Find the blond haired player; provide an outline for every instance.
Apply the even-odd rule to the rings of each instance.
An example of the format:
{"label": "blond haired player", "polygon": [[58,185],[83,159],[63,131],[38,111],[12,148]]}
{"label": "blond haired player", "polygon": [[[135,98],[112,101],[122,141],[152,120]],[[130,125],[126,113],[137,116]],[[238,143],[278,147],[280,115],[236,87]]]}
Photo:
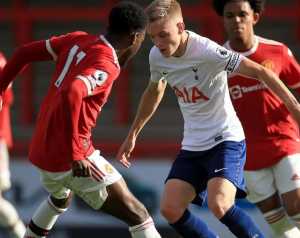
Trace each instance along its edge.
{"label": "blond haired player", "polygon": [[212,41],[193,32],[186,31],[179,3],[175,0],[157,1],[152,2],[147,10],[150,21],[147,31],[154,44],[149,56],[151,77],[149,84],[141,99],[137,114],[127,137],[118,154],[119,160],[126,166],[131,165],[128,160],[136,142],[137,137],[140,131],[156,110],[162,98],[167,84],[174,90],[184,119],[184,133],[181,150],[173,164],[170,172],[167,178],[161,204],[161,211],[163,215],[176,231],[186,238],[194,237],[218,237],[200,219],[189,212],[188,205],[193,202],[201,205],[207,194],[208,205],[213,214],[237,237],[244,238],[259,238],[264,237],[254,223],[247,214],[235,205],[235,197],[245,197],[243,172],[245,160],[245,145],[243,129],[231,103],[227,83],[227,76],[233,73],[246,75],[248,77],[256,78],[268,85],[285,103],[296,120],[300,124],[300,108],[298,102],[274,73],[258,64],[238,54],[228,50]]}

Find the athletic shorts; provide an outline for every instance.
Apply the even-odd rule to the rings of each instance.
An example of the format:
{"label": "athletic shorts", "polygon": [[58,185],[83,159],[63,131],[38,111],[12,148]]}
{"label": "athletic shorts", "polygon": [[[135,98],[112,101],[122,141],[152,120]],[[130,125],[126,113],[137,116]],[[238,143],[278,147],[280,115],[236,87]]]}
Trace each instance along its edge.
{"label": "athletic shorts", "polygon": [[90,161],[103,177],[101,181],[92,177],[72,177],[72,171],[60,172],[52,173],[54,172],[49,172],[39,169],[40,174],[42,183],[46,190],[54,197],[58,199],[62,199],[68,197],[71,191],[83,199],[88,205],[97,210],[101,208],[106,199],[108,195],[107,192],[106,187],[116,182],[122,178],[120,174],[105,158],[100,155],[100,151],[96,150],[87,159]]}
{"label": "athletic shorts", "polygon": [[202,206],[207,194],[207,184],[210,179],[217,177],[221,177],[226,179],[232,183],[237,189],[237,198],[242,198],[246,197],[245,183],[243,176],[243,172],[246,156],[246,147],[244,139],[242,142],[225,141],[208,150],[199,152],[191,151],[181,150],[173,164],[166,180],[173,179],[179,179],[189,183],[194,187],[198,196],[194,199],[193,203]]}
{"label": "athletic shorts", "polygon": [[3,191],[8,190],[11,186],[10,174],[9,165],[9,160],[8,149],[6,143],[2,140],[0,140],[0,192]]}
{"label": "athletic shorts", "polygon": [[300,154],[293,154],[295,155],[290,155],[283,158],[275,165],[271,167],[266,168],[255,171],[245,171],[245,177],[247,190],[248,194],[247,198],[250,202],[254,203],[258,203],[270,197],[278,192],[280,195],[291,191],[300,188]]}

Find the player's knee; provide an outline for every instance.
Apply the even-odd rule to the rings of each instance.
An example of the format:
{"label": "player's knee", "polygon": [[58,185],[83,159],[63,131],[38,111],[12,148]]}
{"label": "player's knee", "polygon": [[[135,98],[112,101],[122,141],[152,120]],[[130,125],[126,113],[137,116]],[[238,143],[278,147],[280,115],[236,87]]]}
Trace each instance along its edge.
{"label": "player's knee", "polygon": [[212,213],[219,219],[221,219],[233,205],[234,203],[234,202],[227,199],[223,197],[222,198],[218,197],[220,198],[215,197],[217,198],[209,199],[208,202],[208,206]]}
{"label": "player's knee", "polygon": [[183,214],[185,209],[183,208],[177,207],[179,206],[174,206],[170,204],[161,204],[160,211],[163,217],[170,223],[174,223],[180,219]]}
{"label": "player's knee", "polygon": [[293,203],[287,204],[285,208],[286,212],[290,217],[294,216],[298,214],[300,214],[300,200],[295,200]]}
{"label": "player's knee", "polygon": [[72,194],[71,192],[67,198],[59,199],[56,198],[50,195],[49,198],[49,202],[57,208],[62,209],[67,209],[69,206],[71,202],[72,198]]}
{"label": "player's knee", "polygon": [[281,195],[283,196],[284,205],[286,213],[291,217],[296,215],[299,214],[300,214],[300,195],[298,195],[298,192],[300,192],[300,191],[293,191],[292,192]]}

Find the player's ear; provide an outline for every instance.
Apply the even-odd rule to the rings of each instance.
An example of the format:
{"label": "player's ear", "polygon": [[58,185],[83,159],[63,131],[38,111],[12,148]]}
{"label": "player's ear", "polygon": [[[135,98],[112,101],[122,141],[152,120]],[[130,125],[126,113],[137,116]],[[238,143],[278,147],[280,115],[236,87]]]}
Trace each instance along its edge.
{"label": "player's ear", "polygon": [[185,31],[185,26],[184,22],[178,22],[177,25],[178,29],[178,33],[181,34]]}
{"label": "player's ear", "polygon": [[258,13],[254,13],[253,16],[253,25],[256,25],[260,19],[260,14]]}
{"label": "player's ear", "polygon": [[136,32],[132,34],[131,41],[131,45],[134,45],[138,43],[143,41],[145,37],[145,33],[143,32]]}

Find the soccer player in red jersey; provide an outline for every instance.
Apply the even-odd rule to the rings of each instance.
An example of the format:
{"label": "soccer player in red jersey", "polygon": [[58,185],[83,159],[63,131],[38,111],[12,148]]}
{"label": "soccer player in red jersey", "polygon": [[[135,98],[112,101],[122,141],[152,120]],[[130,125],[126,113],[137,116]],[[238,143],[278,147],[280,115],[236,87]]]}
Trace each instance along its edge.
{"label": "soccer player in red jersey", "polygon": [[[2,109],[0,113],[0,225],[5,228],[7,228],[10,232],[11,237],[18,238],[22,238],[25,232],[25,227],[23,223],[20,219],[16,210],[11,203],[2,197],[2,192],[10,188],[11,184],[10,177],[8,148],[12,146],[12,137],[10,119],[10,107],[12,103],[13,99],[13,93],[10,85],[7,90],[3,94],[2,98],[3,102]],[[6,63],[6,60],[3,54],[0,51],[0,75],[2,70]]]}
{"label": "soccer player in red jersey", "polygon": [[[281,100],[277,97],[262,83],[254,79],[248,79],[237,75],[229,78],[229,86],[231,97],[238,115],[244,128],[247,142],[247,158],[245,175],[248,192],[248,199],[257,205],[277,237],[300,237],[300,232],[295,226],[300,227],[300,145],[299,128]],[[222,16],[228,39],[224,47],[244,55],[275,72],[288,87],[300,94],[300,67],[289,48],[282,43],[257,36],[254,32],[254,27],[260,19],[264,6],[264,0],[214,0],[213,5],[218,15]],[[287,215],[295,222],[296,226],[288,219]]]}
{"label": "soccer player in red jersey", "polygon": [[144,39],[147,22],[147,17],[141,7],[131,2],[122,2],[112,8],[110,13],[107,31],[105,35],[93,35],[82,32],[74,32],[45,40],[32,42],[22,46],[16,50],[4,69],[0,81],[0,92],[2,96],[5,89],[25,65],[30,62],[54,60],[56,65],[49,89],[41,107],[30,149],[29,159],[39,170],[43,185],[50,194],[49,198],[41,204],[33,216],[27,229],[25,237],[46,237],[59,216],[67,209],[71,196],[71,191],[81,198],[94,209],[103,211],[120,219],[128,224],[132,238],[156,238],[160,237],[147,210],[129,191],[124,180],[117,170],[94,148],[91,139],[91,132],[112,88],[114,82],[117,78],[123,65],[138,51]]}

